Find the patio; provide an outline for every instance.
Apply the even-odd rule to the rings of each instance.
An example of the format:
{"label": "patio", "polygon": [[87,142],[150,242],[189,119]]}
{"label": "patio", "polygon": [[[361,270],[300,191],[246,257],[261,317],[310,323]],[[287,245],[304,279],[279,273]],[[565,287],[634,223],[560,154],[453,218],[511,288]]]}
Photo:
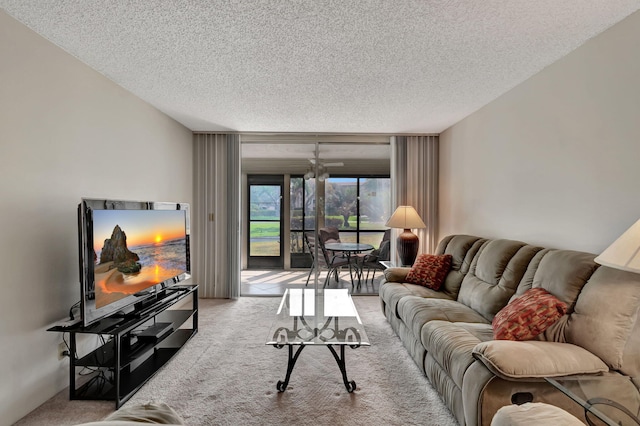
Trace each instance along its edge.
{"label": "patio", "polygon": [[[309,273],[309,269],[299,269],[295,270],[243,270],[241,273],[241,296],[268,296],[283,295],[285,288],[304,288]],[[338,283],[332,278],[327,288],[348,288],[355,295],[377,295],[380,284],[384,277],[383,271],[376,271],[374,280],[371,279],[373,271],[369,274],[369,280],[365,282],[363,278],[359,288],[355,279],[355,286],[352,286],[348,269],[340,270]],[[321,271],[319,278],[319,283],[323,284],[327,271]],[[307,286],[312,288],[313,282],[313,274]]]}

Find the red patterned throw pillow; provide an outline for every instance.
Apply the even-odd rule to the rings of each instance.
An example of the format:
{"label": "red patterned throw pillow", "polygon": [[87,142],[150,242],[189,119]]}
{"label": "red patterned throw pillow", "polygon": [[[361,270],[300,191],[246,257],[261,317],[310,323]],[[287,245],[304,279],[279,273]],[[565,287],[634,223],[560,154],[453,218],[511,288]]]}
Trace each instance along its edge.
{"label": "red patterned throw pillow", "polygon": [[492,322],[493,333],[496,340],[530,340],[548,328],[566,313],[568,306],[543,288],[532,288],[516,298],[498,312]]}
{"label": "red patterned throw pillow", "polygon": [[448,254],[442,255],[420,254],[417,258],[406,277],[405,281],[411,283],[428,287],[434,290],[439,290],[446,277],[450,269],[452,260],[452,256]]}

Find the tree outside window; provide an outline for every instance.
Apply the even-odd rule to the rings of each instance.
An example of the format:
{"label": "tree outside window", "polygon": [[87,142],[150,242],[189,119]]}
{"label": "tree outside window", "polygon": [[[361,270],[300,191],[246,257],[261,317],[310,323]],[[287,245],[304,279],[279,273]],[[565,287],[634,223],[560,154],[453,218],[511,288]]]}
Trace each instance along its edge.
{"label": "tree outside window", "polygon": [[[384,224],[391,214],[390,187],[390,179],[386,177],[333,177],[325,180],[324,205],[324,226],[335,226],[341,231],[341,239],[345,242],[357,242],[368,243],[377,248],[386,229]],[[315,179],[305,180],[301,177],[292,177],[290,182],[291,222],[291,253],[301,253],[305,252],[302,235],[303,231],[315,230]]]}
{"label": "tree outside window", "polygon": [[355,229],[357,226],[356,222],[358,213],[358,178],[331,178],[325,181],[325,226],[334,226],[342,230]]}

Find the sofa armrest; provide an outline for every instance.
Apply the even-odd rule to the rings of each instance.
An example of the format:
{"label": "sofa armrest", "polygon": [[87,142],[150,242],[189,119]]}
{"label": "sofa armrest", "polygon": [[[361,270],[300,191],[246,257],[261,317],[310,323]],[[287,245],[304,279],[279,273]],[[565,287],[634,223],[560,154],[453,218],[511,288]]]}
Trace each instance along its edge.
{"label": "sofa armrest", "polygon": [[400,283],[405,282],[406,277],[411,269],[410,267],[391,267],[384,270],[385,280],[388,282],[395,282]]}
{"label": "sofa armrest", "polygon": [[529,402],[521,405],[515,405],[504,406],[497,411],[491,422],[491,426],[509,426],[513,425],[524,426],[553,425],[570,426],[584,426],[584,423],[574,416],[561,408],[549,404],[536,402]]}
{"label": "sofa armrest", "polygon": [[599,358],[582,347],[567,343],[540,341],[525,341],[493,340],[480,343],[473,348],[473,356],[480,361],[495,375],[506,380],[555,377],[579,374],[595,374],[609,371],[608,366]]}
{"label": "sofa armrest", "polygon": [[75,426],[132,426],[144,423],[163,424],[168,426],[185,425],[184,420],[178,415],[176,411],[164,403],[151,403],[130,406],[121,408],[108,416],[104,420],[95,422],[83,423]]}

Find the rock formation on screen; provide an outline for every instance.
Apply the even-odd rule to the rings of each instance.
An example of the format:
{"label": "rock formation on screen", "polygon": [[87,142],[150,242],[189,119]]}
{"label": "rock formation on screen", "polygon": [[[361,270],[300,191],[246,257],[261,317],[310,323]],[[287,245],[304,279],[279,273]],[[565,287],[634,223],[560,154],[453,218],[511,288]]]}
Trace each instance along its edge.
{"label": "rock formation on screen", "polygon": [[139,262],[139,256],[135,253],[131,252],[127,247],[126,239],[126,235],[117,224],[112,233],[111,238],[105,239],[103,248],[100,257],[100,263],[114,262],[114,265],[120,272],[129,274],[139,272],[141,268],[141,264]]}

